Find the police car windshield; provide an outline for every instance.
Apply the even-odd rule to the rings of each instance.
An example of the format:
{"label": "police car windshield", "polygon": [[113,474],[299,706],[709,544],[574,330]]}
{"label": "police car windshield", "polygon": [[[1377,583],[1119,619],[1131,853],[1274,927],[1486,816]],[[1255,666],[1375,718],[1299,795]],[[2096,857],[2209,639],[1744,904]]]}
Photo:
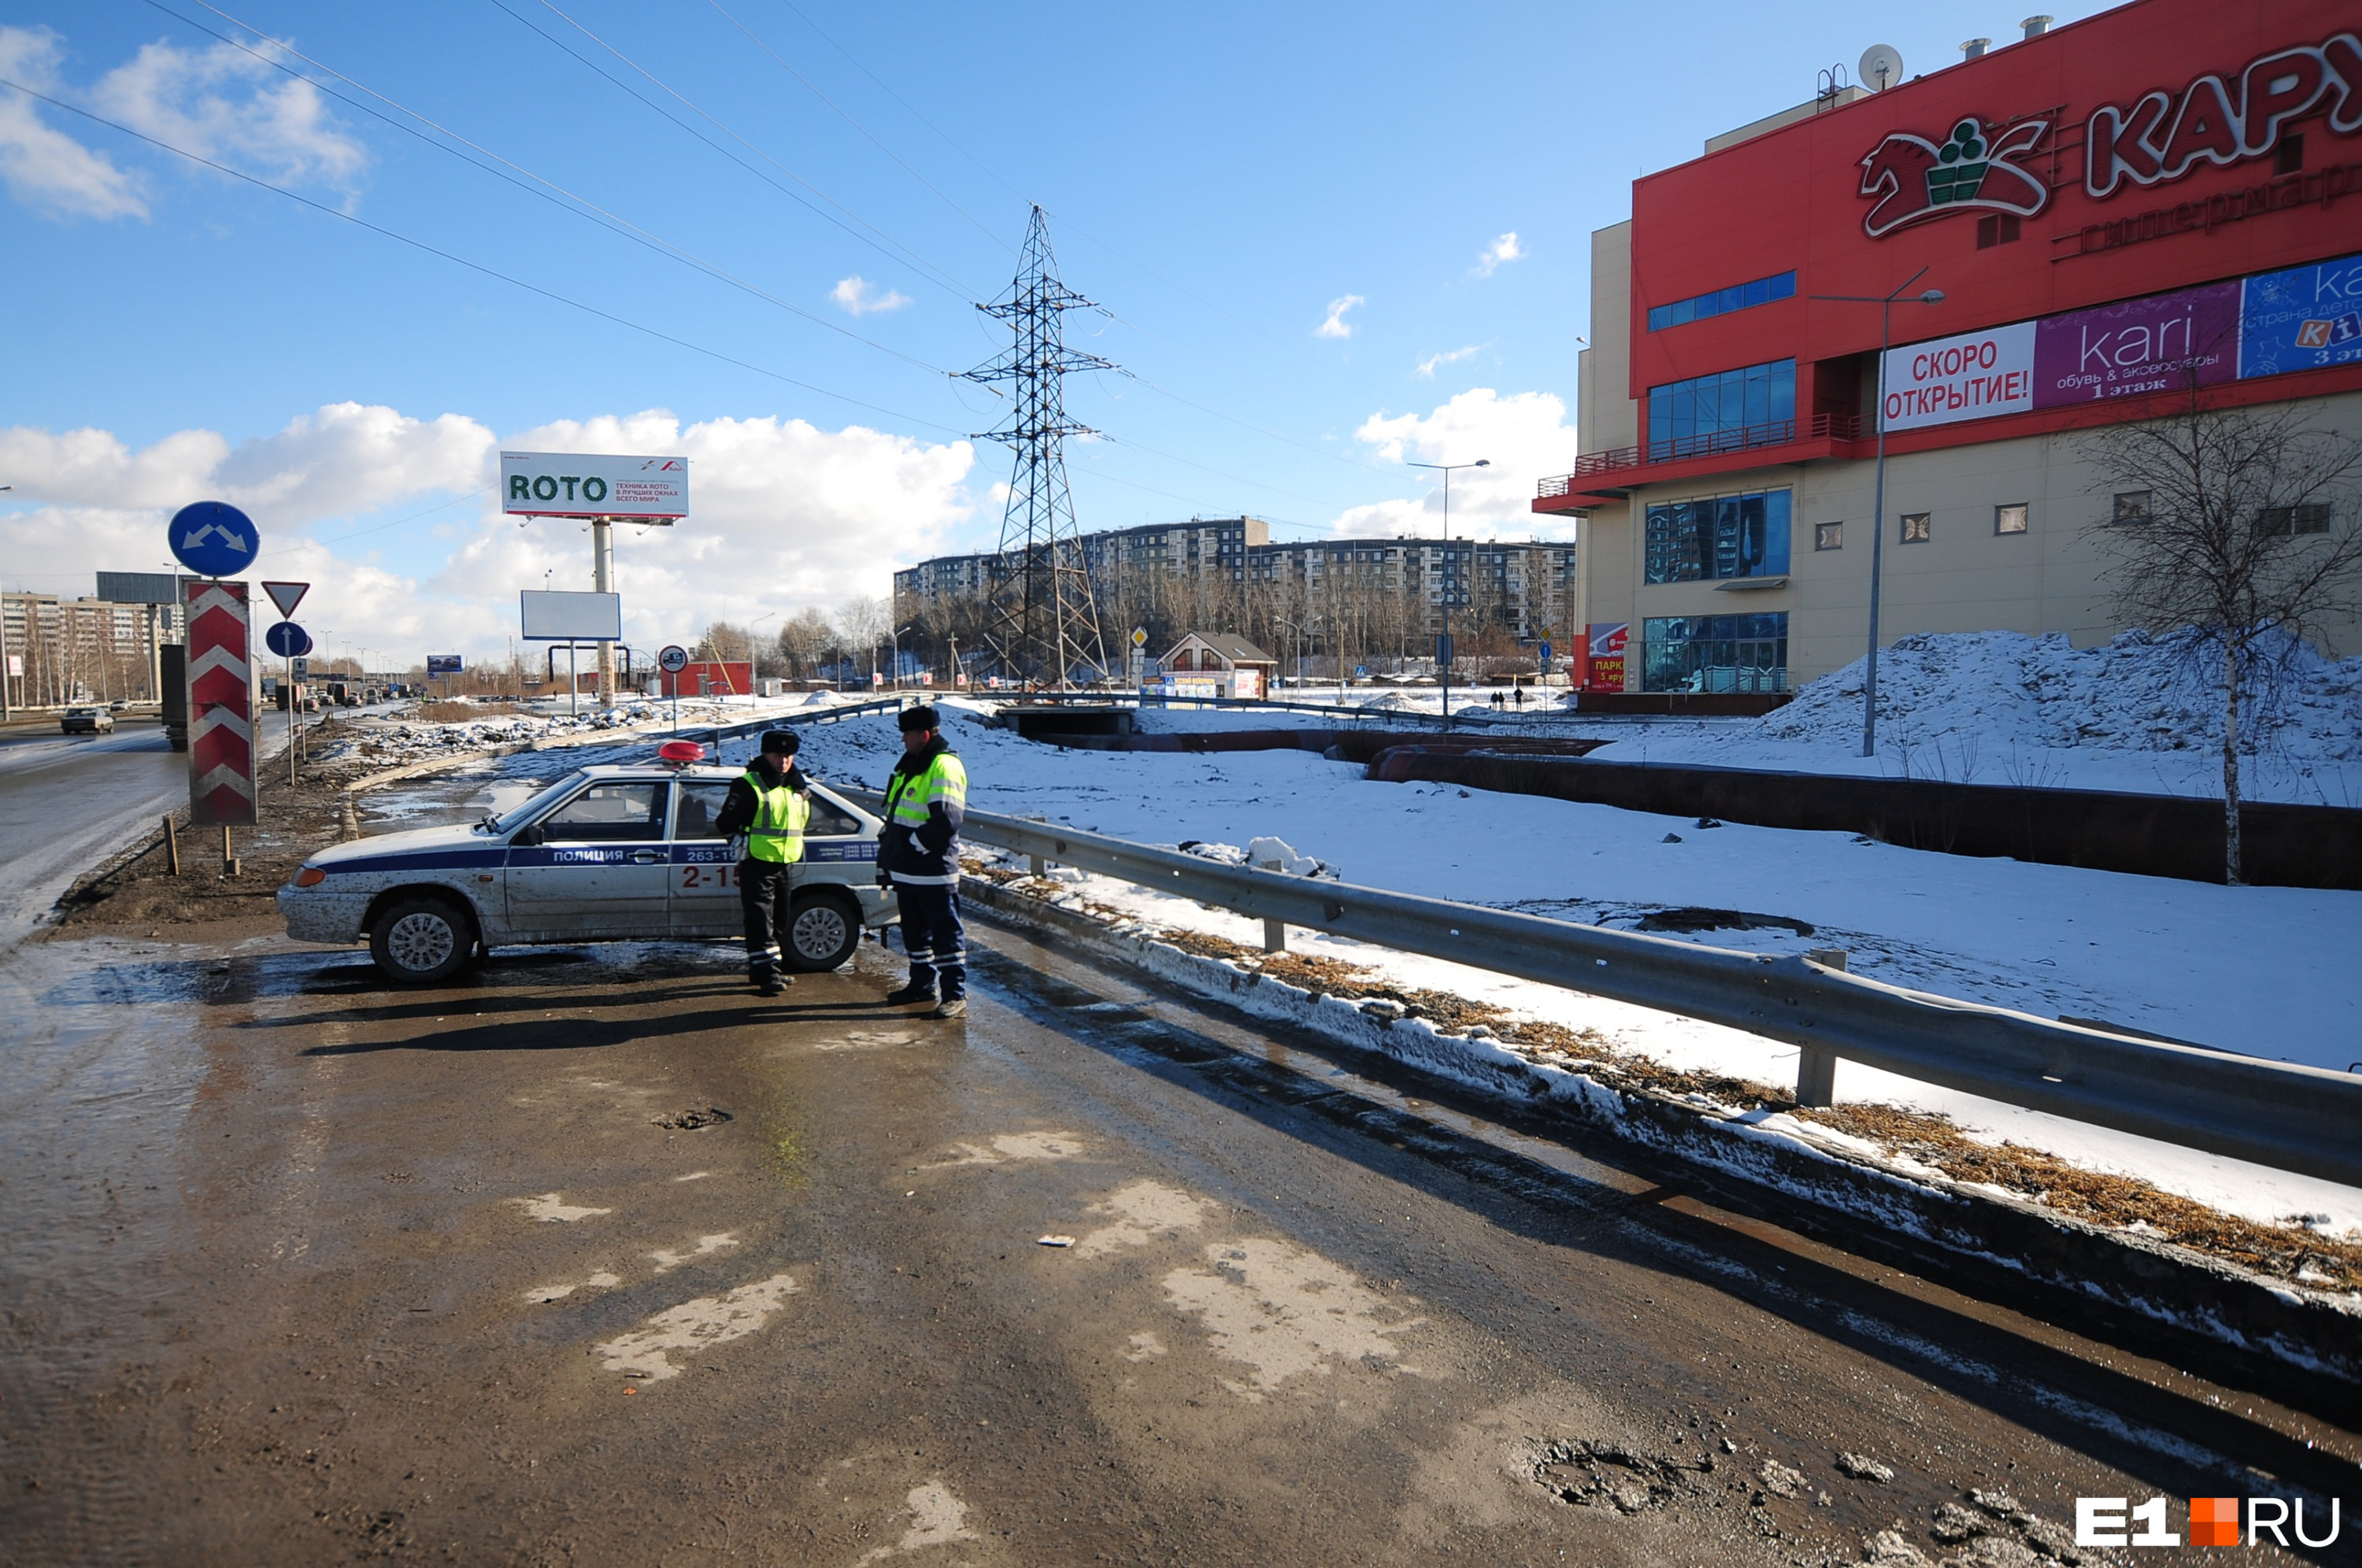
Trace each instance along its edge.
{"label": "police car windshield", "polygon": [[479,825],[483,831],[493,834],[506,834],[534,820],[579,785],[585,776],[584,770],[577,770],[549,785],[521,804],[503,813],[488,815]]}

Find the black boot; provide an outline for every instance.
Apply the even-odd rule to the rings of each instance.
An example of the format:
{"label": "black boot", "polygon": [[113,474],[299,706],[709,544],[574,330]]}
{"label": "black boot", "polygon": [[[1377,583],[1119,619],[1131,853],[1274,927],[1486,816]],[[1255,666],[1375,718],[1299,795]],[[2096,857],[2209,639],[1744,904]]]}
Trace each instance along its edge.
{"label": "black boot", "polygon": [[902,987],[889,993],[884,999],[887,1005],[900,1006],[919,1003],[934,1003],[937,999],[937,992],[932,986],[922,987],[914,983],[907,983]]}

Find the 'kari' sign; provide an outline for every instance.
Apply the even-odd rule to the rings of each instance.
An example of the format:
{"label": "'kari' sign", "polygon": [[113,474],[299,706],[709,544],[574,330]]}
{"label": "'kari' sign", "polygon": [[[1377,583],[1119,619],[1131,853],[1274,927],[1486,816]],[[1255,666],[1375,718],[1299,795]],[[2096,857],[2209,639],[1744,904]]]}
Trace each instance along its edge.
{"label": "'kari' sign", "polygon": [[1881,413],[1885,429],[1904,430],[2029,410],[2034,406],[2036,323],[2025,322],[1888,350]]}
{"label": "'kari' sign", "polygon": [[2114,304],[2043,319],[2036,325],[2034,407],[2041,408],[2210,384],[2234,379],[2237,373],[2241,286],[2236,281]]}

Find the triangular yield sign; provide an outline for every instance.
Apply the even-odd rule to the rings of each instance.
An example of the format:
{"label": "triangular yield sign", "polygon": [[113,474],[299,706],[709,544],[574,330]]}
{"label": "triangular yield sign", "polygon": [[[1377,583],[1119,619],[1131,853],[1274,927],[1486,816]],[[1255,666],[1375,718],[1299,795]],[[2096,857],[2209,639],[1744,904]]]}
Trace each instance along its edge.
{"label": "triangular yield sign", "polygon": [[292,618],[297,606],[311,586],[308,582],[266,581],[260,585],[277,607],[282,618]]}

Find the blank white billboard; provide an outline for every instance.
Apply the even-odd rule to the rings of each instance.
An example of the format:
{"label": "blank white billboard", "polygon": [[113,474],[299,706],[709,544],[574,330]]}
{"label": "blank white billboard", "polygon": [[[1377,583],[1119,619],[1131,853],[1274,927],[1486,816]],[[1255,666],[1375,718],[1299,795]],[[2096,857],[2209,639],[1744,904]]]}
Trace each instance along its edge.
{"label": "blank white billboard", "polygon": [[613,592],[521,591],[522,636],[526,640],[571,641],[618,641],[622,640],[620,594]]}

